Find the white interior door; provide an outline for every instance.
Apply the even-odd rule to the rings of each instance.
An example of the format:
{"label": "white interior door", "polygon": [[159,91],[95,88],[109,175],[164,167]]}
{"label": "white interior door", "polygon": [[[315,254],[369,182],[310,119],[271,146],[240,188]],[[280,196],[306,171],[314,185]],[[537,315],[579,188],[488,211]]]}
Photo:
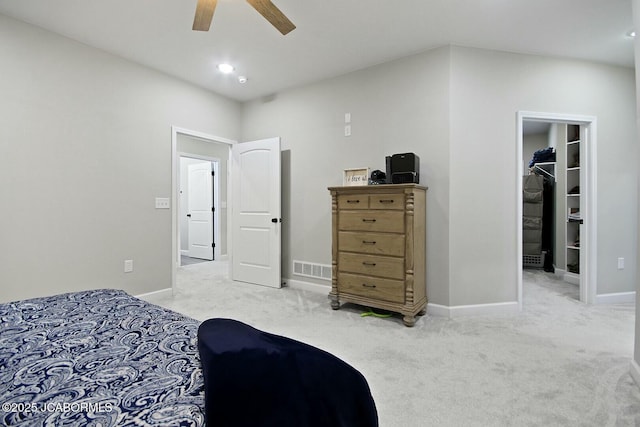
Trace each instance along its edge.
{"label": "white interior door", "polygon": [[268,139],[237,144],[232,147],[233,169],[232,185],[233,191],[232,212],[232,276],[234,280],[281,288],[281,233],[280,138]]}
{"label": "white interior door", "polygon": [[213,260],[213,214],[212,210],[213,204],[212,167],[210,161],[188,165],[188,243],[188,251],[189,257],[204,259],[209,260]]}

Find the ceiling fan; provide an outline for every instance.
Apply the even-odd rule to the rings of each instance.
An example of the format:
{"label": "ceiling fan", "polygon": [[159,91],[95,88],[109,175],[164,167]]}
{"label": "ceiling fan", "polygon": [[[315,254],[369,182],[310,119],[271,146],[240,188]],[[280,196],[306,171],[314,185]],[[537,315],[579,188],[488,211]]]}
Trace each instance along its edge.
{"label": "ceiling fan", "polygon": [[[271,0],[247,0],[248,3],[284,35],[296,28],[294,24],[273,4]],[[217,0],[198,0],[192,29],[198,31],[208,31],[210,27],[217,2]]]}

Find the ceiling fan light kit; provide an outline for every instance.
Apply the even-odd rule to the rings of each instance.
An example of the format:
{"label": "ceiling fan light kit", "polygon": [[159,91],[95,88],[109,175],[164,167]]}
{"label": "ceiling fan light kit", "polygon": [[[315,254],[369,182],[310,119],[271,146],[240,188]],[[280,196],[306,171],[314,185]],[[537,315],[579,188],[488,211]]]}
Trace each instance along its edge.
{"label": "ceiling fan light kit", "polygon": [[[286,35],[297,27],[285,16],[283,12],[274,5],[271,0],[246,0],[250,5],[277,29],[281,34]],[[217,0],[198,0],[192,29],[196,31],[209,31],[217,3]]]}

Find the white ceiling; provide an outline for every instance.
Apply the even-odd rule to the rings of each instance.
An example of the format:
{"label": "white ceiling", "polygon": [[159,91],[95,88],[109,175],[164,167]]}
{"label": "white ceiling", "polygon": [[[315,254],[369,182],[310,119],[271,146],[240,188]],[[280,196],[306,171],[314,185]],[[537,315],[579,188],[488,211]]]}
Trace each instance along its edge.
{"label": "white ceiling", "polygon": [[[219,0],[210,32],[193,32],[191,28],[197,0],[0,0],[0,13],[42,27],[177,77],[231,98],[242,101],[272,94],[285,88],[306,84],[444,45],[450,44],[525,53],[577,58],[633,67],[633,43],[625,34],[632,29],[631,0],[287,0],[273,0],[298,28],[284,37],[244,0]],[[238,71],[232,76],[218,74],[214,67],[221,62],[233,63]],[[244,86],[237,82],[237,75],[246,75],[249,80]]]}

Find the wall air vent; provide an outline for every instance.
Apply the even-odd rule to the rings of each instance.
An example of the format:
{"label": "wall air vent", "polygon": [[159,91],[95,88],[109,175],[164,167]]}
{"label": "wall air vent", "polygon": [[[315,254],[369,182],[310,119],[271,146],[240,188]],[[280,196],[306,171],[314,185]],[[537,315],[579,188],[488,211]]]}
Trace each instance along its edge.
{"label": "wall air vent", "polygon": [[331,265],[325,265],[294,260],[293,263],[293,273],[297,275],[319,279],[324,280],[331,280],[332,276],[331,271]]}

